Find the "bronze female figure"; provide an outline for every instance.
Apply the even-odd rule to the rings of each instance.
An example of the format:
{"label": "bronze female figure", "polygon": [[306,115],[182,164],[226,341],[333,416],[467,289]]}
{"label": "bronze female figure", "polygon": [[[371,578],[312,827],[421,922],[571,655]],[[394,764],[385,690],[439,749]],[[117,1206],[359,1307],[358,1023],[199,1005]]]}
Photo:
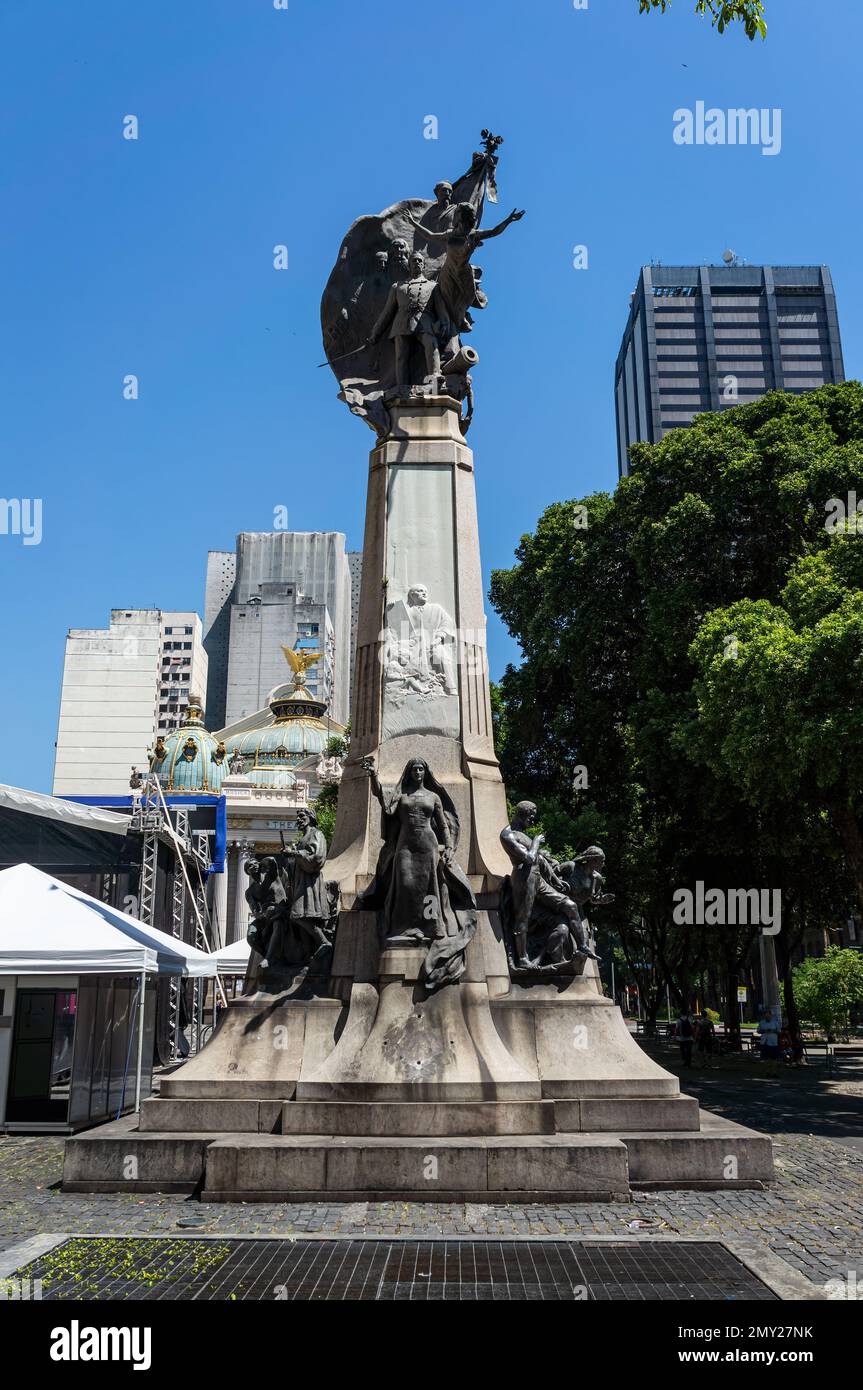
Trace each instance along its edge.
{"label": "bronze female figure", "polygon": [[376,909],[381,913],[383,935],[389,945],[408,945],[431,941],[422,972],[423,983],[430,990],[459,979],[465,971],[465,949],[476,928],[476,902],[468,880],[454,860],[459,830],[458,814],[446,790],[440,786],[424,760],[417,758],[408,761],[398,786],[388,795],[384,792],[371,758],[362,762],[383,810],[383,843],[374,880],[355,905],[362,910]]}

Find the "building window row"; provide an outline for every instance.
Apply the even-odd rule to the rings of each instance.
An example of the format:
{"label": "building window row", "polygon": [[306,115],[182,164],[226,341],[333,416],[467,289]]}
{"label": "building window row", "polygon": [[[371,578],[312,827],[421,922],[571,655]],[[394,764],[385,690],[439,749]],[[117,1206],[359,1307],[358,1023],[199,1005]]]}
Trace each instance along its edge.
{"label": "building window row", "polygon": [[743,295],[719,294],[713,293],[711,297],[711,304],[714,310],[721,309],[725,307],[733,307],[735,311],[745,308],[764,310],[765,302],[763,295]]}

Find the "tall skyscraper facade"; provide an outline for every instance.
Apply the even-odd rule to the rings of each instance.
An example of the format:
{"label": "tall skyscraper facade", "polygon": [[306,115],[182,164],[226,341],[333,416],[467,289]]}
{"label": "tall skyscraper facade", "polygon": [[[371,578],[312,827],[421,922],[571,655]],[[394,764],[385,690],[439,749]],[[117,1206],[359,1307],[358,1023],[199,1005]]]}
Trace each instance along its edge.
{"label": "tall skyscraper facade", "polygon": [[225,725],[229,644],[230,640],[231,605],[236,579],[236,552],[211,550],[208,554],[205,588],[203,639],[208,658],[208,678],[205,715],[208,727],[215,730]]}
{"label": "tall skyscraper facade", "polygon": [[[347,695],[347,669],[342,672],[341,691],[336,695],[337,650],[335,629],[325,603],[318,603],[301,592],[296,584],[283,581],[264,581],[247,603],[232,603],[230,613],[228,676],[225,727],[263,710],[273,688],[286,682],[291,674],[282,650],[283,646],[299,651],[320,653],[318,660],[306,670],[306,686],[313,699],[324,701],[329,708],[337,698],[344,705]],[[213,728],[218,727],[208,714],[208,721]]]}
{"label": "tall skyscraper facade", "polygon": [[131,766],[146,770],[148,750],[158,738],[177,726],[192,692],[201,693],[207,685],[207,657],[203,647],[201,619],[196,613],[133,609],[113,609],[107,629],[70,629],[67,634],[53,783],[54,795],[128,795]]}
{"label": "tall skyscraper facade", "polygon": [[347,722],[350,704],[352,601],[351,572],[343,534],[336,532],[242,532],[237,537],[235,552],[209,551],[205,597],[204,644],[211,665],[207,697],[207,723],[210,728],[222,728],[264,707],[270,690],[286,678],[281,645],[314,647],[318,642],[322,661],[308,671],[308,681],[318,697],[327,700],[331,717],[339,723]]}
{"label": "tall skyscraper facade", "polygon": [[628,448],[638,439],[657,443],[669,430],[689,425],[697,414],[750,402],[772,390],[800,392],[845,380],[835,295],[827,266],[742,266],[728,253],[730,262],[722,265],[644,266],[640,272],[616,364],[615,395],[619,475],[629,471]]}

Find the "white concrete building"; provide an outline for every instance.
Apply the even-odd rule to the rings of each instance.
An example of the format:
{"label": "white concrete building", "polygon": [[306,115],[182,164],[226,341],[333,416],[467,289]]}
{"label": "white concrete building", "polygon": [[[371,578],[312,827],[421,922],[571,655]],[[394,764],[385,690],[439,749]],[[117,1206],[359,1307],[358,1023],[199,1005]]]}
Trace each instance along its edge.
{"label": "white concrete building", "polygon": [[156,732],[163,734],[178,726],[181,713],[189,702],[190,691],[205,697],[208,678],[208,658],[203,646],[203,633],[201,619],[196,612],[163,612],[162,622],[159,682],[159,699]]}
{"label": "white concrete building", "polygon": [[140,609],[113,609],[106,629],[70,629],[67,635],[53,782],[53,795],[128,795],[131,766],[146,769],[148,751],[158,736],[175,728],[192,692],[206,690],[207,657],[202,644],[202,622],[196,613]]}

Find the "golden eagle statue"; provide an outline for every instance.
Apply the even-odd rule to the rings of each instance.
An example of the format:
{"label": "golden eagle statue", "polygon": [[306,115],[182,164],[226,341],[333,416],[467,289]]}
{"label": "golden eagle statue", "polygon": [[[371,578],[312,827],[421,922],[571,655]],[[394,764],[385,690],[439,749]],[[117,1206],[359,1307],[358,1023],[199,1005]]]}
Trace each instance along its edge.
{"label": "golden eagle statue", "polygon": [[295,675],[295,685],[305,684],[305,672],[321,658],[321,651],[297,651],[283,644],[281,648],[287,661]]}

